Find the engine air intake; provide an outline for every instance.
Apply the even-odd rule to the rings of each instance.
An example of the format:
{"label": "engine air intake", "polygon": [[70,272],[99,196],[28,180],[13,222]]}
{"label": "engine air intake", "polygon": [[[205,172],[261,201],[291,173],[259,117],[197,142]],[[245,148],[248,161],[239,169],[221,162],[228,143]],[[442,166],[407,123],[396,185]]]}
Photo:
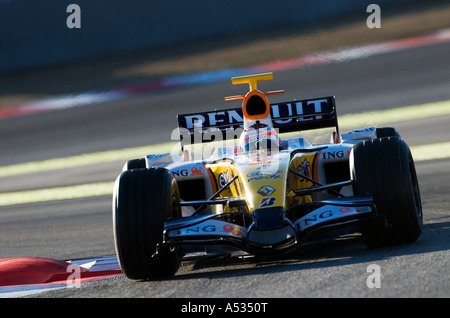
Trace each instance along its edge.
{"label": "engine air intake", "polygon": [[248,119],[256,120],[264,118],[270,115],[270,106],[266,96],[269,95],[285,93],[283,90],[271,91],[264,93],[257,89],[257,83],[260,81],[269,80],[273,79],[273,73],[263,73],[259,74],[245,76],[235,77],[232,78],[232,84],[249,84],[250,91],[245,95],[232,96],[224,98],[226,101],[239,99],[243,99],[242,109],[243,111],[243,115]]}

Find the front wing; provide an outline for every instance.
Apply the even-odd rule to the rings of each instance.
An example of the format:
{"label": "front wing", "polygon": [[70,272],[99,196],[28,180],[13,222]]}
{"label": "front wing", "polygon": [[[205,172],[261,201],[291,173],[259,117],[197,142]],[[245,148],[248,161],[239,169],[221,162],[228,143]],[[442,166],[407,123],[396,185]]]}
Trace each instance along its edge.
{"label": "front wing", "polygon": [[187,245],[228,244],[251,254],[264,254],[290,250],[301,247],[311,235],[320,231],[329,230],[354,223],[369,222],[386,226],[386,221],[384,217],[378,215],[371,196],[355,196],[321,201],[314,203],[314,207],[311,211],[296,218],[292,218],[296,209],[305,205],[294,206],[282,212],[283,223],[275,228],[258,228],[257,215],[241,212],[234,212],[219,214],[197,215],[181,218],[166,220],[164,227],[164,237],[162,245]]}

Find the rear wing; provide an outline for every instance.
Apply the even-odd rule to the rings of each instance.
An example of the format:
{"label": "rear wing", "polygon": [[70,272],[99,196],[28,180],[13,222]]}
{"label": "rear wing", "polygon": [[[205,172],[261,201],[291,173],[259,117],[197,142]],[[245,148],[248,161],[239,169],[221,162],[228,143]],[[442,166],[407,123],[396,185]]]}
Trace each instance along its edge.
{"label": "rear wing", "polygon": [[[338,126],[334,96],[330,96],[316,99],[298,100],[274,104],[270,104],[270,114],[272,119],[273,127],[281,133],[335,127],[337,135],[339,136]],[[186,114],[182,114],[177,116],[180,139],[181,142],[190,142],[184,139],[189,138],[191,144],[203,142],[232,139],[238,139],[243,129],[243,115],[242,108],[229,109],[206,112]]]}

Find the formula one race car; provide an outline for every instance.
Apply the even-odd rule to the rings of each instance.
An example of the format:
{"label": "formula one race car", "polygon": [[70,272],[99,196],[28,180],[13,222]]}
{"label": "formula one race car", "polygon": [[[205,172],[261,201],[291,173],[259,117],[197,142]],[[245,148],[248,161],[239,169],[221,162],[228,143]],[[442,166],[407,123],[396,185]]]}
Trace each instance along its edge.
{"label": "formula one race car", "polygon": [[[259,81],[272,79],[272,72],[232,78],[232,84],[249,84],[250,90],[246,95],[227,97],[226,100],[243,99],[242,107],[238,108],[191,114],[178,115],[178,129],[181,145],[180,153],[152,154],[140,159],[129,160],[116,180],[113,198],[113,218],[116,253],[122,270],[130,279],[144,279],[175,275],[186,252],[192,246],[215,246],[224,250],[232,248],[254,256],[289,252],[302,246],[318,232],[347,228],[362,234],[367,245],[371,247],[414,242],[421,235],[422,215],[420,193],[413,160],[409,148],[394,128],[370,128],[355,130],[340,136],[334,97],[329,97],[270,104],[266,96],[284,92],[276,91],[262,92],[256,88]],[[298,132],[327,127],[334,128],[330,143],[314,145],[304,138],[298,136]],[[195,159],[195,150],[188,151],[188,146],[193,146],[204,145],[201,157]],[[204,158],[206,148],[213,151],[211,156]],[[280,134],[290,133],[289,138],[280,139]],[[218,147],[208,147],[213,143],[219,143]]]}

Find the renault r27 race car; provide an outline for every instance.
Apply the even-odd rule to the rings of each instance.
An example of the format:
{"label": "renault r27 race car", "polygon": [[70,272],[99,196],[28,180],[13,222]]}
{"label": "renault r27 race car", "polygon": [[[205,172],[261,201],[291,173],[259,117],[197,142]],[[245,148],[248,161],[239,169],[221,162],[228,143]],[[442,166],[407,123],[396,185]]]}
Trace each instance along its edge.
{"label": "renault r27 race car", "polygon": [[[226,100],[243,99],[242,107],[208,112],[178,115],[179,153],[151,154],[143,158],[129,160],[116,180],[113,197],[113,220],[115,247],[121,269],[129,279],[144,279],[175,275],[188,247],[214,245],[225,250],[230,247],[251,255],[263,255],[289,252],[301,247],[316,233],[342,228],[347,228],[362,234],[366,244],[370,247],[414,242],[421,235],[422,221],[421,200],[414,162],[409,148],[393,127],[356,129],[342,136],[339,132],[334,96],[269,104],[267,96],[284,92],[278,91],[262,92],[256,88],[259,81],[273,79],[272,72],[232,78],[232,84],[249,84],[251,90],[245,95],[227,97]],[[303,131],[329,127],[334,128],[329,144],[313,144],[299,135]],[[197,146],[213,151],[210,156],[195,157],[195,152],[186,146]],[[208,148],[213,141],[220,146]]]}

